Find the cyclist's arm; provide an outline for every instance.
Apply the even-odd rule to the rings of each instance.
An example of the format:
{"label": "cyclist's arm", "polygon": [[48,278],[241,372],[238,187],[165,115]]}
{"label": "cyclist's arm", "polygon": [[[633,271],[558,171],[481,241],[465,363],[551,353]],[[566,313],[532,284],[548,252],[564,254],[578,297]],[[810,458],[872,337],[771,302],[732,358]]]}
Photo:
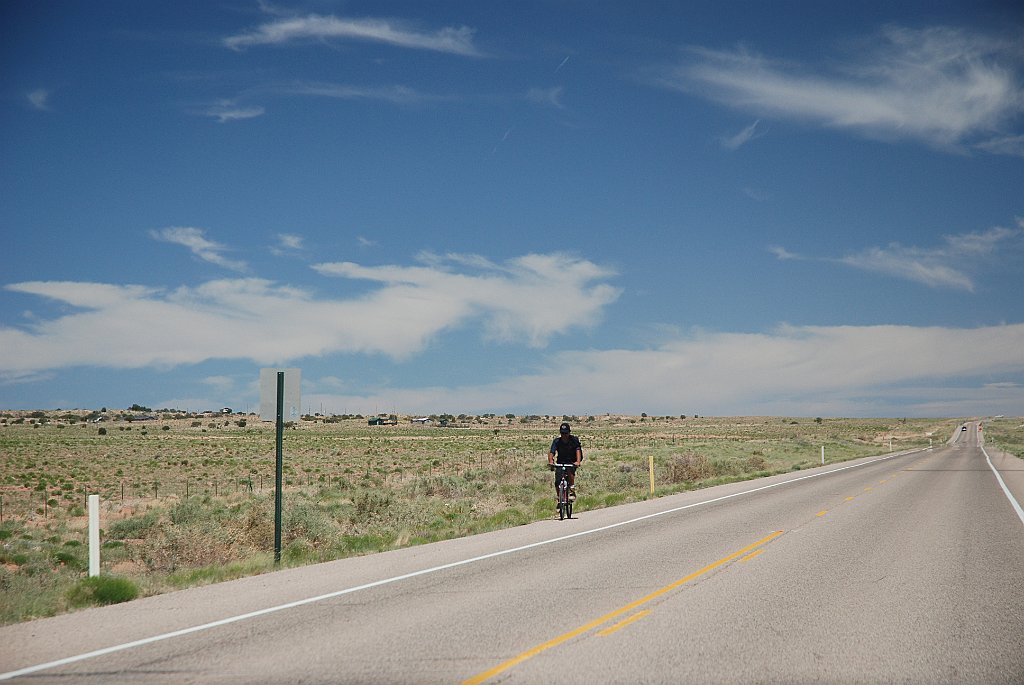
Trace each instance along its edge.
{"label": "cyclist's arm", "polygon": [[582,457],[582,452],[581,447],[577,447],[575,453],[575,461],[574,463],[577,468],[581,465]]}

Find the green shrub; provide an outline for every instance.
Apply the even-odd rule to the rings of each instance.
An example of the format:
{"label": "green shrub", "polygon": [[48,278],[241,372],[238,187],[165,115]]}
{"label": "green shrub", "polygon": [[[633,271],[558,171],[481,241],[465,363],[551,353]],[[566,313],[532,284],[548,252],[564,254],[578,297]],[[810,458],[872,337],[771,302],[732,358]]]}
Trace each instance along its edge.
{"label": "green shrub", "polygon": [[83,562],[72,552],[65,550],[59,550],[54,552],[51,556],[54,562],[65,566],[70,569],[79,569],[84,568]]}
{"label": "green shrub", "polygon": [[180,502],[172,508],[169,515],[172,522],[177,525],[187,525],[194,522],[200,521],[205,515],[201,502],[196,498],[193,498]]}
{"label": "green shrub", "polygon": [[140,516],[132,517],[112,522],[107,532],[108,536],[114,539],[124,539],[139,538],[143,537],[155,527],[158,521],[159,517],[156,512],[152,511]]}
{"label": "green shrub", "polygon": [[139,593],[138,587],[129,579],[110,576],[92,576],[81,580],[68,591],[68,600],[71,605],[77,607],[92,605],[105,605],[121,603],[135,599]]}

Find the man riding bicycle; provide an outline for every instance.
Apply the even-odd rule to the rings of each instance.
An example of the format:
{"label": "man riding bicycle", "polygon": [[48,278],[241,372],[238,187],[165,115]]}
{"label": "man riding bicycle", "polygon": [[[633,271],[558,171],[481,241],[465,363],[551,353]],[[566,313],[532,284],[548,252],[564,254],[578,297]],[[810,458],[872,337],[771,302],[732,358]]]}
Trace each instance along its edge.
{"label": "man riding bicycle", "polygon": [[[554,439],[551,445],[548,456],[549,467],[554,470],[556,464],[572,464],[578,468],[582,460],[582,447],[579,438],[571,433],[571,426],[564,422],[559,427],[560,436]],[[575,478],[575,468],[571,469],[564,469],[566,479],[569,485],[569,497],[573,502],[576,497],[574,482]],[[557,497],[558,485],[560,478],[556,470],[554,483]]]}

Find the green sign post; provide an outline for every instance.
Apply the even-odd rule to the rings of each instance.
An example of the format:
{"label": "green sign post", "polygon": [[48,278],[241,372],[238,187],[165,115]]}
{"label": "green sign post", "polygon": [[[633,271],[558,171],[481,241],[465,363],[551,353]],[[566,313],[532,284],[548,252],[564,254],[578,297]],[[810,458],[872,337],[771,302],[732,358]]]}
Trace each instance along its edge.
{"label": "green sign post", "polygon": [[281,558],[282,534],[283,484],[283,442],[284,420],[284,398],[285,374],[282,370],[277,375],[277,388],[276,432],[275,513],[274,551],[274,563],[279,565]]}

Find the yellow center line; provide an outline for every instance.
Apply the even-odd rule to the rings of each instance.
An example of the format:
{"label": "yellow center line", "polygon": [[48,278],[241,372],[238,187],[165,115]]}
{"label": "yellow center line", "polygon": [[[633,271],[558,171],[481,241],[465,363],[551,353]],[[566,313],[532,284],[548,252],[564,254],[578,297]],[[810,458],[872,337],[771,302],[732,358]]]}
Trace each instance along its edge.
{"label": "yellow center line", "polygon": [[746,562],[761,554],[765,549],[759,549],[755,551],[740,559],[740,563]]}
{"label": "yellow center line", "polygon": [[853,496],[849,496],[845,498],[845,501],[851,501],[856,498]]}
{"label": "yellow center line", "polygon": [[818,517],[822,517],[826,515],[829,512],[826,510],[822,510],[818,512],[817,512],[816,516]]}
{"label": "yellow center line", "polygon": [[652,612],[649,610],[643,610],[597,633],[600,636],[607,636],[623,628],[645,616]]}
{"label": "yellow center line", "polygon": [[501,673],[550,649],[588,632],[594,628],[630,612],[651,601],[747,553],[781,535],[785,531],[776,531],[752,544],[639,599],[590,622],[536,646],[502,663],[463,682],[462,685],[478,685]]}

